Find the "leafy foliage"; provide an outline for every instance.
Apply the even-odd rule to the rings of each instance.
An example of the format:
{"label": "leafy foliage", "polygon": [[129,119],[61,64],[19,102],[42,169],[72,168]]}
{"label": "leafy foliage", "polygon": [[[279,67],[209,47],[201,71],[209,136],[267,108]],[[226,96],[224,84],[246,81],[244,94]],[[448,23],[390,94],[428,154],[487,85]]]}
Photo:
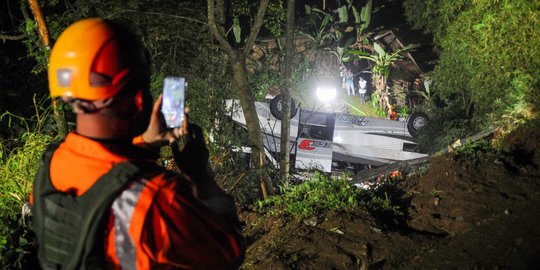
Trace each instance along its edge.
{"label": "leafy foliage", "polygon": [[1,215],[0,218],[1,222],[0,231],[0,263],[3,269],[37,269],[39,268],[37,260],[37,246],[34,240],[35,237],[31,229],[31,217],[25,214],[20,212],[12,215]]}
{"label": "leafy foliage", "polygon": [[372,0],[366,1],[353,1],[346,3],[338,3],[339,7],[335,9],[327,11],[316,6],[305,5],[305,11],[307,18],[301,24],[303,29],[299,32],[314,42],[315,46],[321,49],[328,49],[334,53],[340,61],[347,62],[351,59],[348,51],[349,47],[353,44],[366,41],[366,31],[371,21],[372,7]]}
{"label": "leafy foliage", "polygon": [[267,9],[267,13],[265,17],[265,21],[264,26],[276,37],[281,37],[283,33],[283,25],[285,21],[285,10],[283,6],[283,1],[270,1]]}
{"label": "leafy foliage", "polygon": [[262,67],[255,71],[254,74],[249,77],[250,84],[255,100],[260,101],[264,100],[267,93],[272,92],[279,91],[279,86],[283,85],[283,79],[280,72],[266,68]]}
{"label": "leafy foliage", "polygon": [[[270,0],[266,12],[264,20],[263,27],[276,37],[282,36],[284,30],[285,14],[285,10],[283,6],[283,1],[275,0]],[[233,20],[239,21],[233,23],[233,30],[236,34],[235,26],[241,29],[244,24],[244,26],[251,25],[254,18],[253,14],[256,14],[258,6],[258,1],[240,0],[233,0],[231,4]],[[235,37],[236,43],[240,43],[239,37]]]}
{"label": "leafy foliage", "polygon": [[389,77],[389,67],[396,61],[402,58],[404,53],[409,51],[417,47],[417,45],[411,44],[401,49],[388,53],[384,49],[383,47],[376,42],[373,42],[375,54],[370,54],[363,51],[355,50],[348,51],[355,56],[360,59],[365,59],[373,62],[375,65],[372,70],[375,76]]}
{"label": "leafy foliage", "polygon": [[46,70],[48,59],[49,50],[43,46],[41,41],[39,40],[39,36],[37,31],[38,27],[36,22],[32,20],[26,19],[24,23],[24,31],[28,37],[28,38],[23,41],[27,47],[28,57],[35,59],[37,63],[34,67],[32,71],[33,74],[38,74]]}
{"label": "leafy foliage", "polygon": [[462,155],[466,156],[467,158],[468,159],[476,162],[487,156],[486,154],[492,150],[490,143],[486,140],[478,140],[478,141],[467,143],[458,147],[455,152]]}
{"label": "leafy foliage", "polygon": [[536,36],[540,27],[539,2],[523,0],[507,1],[481,0],[477,1],[423,0],[405,0],[404,5],[408,20],[415,27],[432,34],[440,55],[440,59],[433,73],[434,89],[445,104],[456,111],[456,118],[444,120],[469,119],[482,127],[494,122],[505,125],[512,125],[538,117],[540,78],[540,41]]}
{"label": "leafy foliage", "polygon": [[350,54],[359,59],[367,59],[375,64],[372,69],[373,79],[375,83],[375,92],[378,96],[378,100],[372,100],[372,102],[377,101],[378,103],[378,107],[385,108],[389,108],[391,104],[388,104],[387,81],[390,74],[390,66],[403,57],[404,53],[412,50],[418,47],[417,45],[413,44],[408,45],[405,47],[394,51],[390,53],[386,52],[382,46],[375,41],[373,44],[375,54],[370,54],[360,50],[349,50]]}

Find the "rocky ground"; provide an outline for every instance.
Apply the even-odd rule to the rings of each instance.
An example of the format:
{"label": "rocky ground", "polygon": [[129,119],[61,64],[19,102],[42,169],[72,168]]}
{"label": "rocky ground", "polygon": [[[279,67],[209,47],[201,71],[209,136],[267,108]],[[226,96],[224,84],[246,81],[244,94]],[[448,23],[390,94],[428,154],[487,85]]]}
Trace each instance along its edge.
{"label": "rocky ground", "polygon": [[241,220],[245,223],[244,232],[249,245],[242,269],[539,269],[540,261],[540,194],[540,154],[537,149],[540,143],[540,130],[536,128],[526,128],[513,133],[504,140],[502,152],[479,150],[445,154],[432,159],[426,172],[420,175],[407,177],[396,185],[392,195],[400,197],[400,205],[407,213],[403,220],[386,220],[370,215],[365,209],[349,212],[330,212],[304,221],[264,216],[248,209],[241,211]]}

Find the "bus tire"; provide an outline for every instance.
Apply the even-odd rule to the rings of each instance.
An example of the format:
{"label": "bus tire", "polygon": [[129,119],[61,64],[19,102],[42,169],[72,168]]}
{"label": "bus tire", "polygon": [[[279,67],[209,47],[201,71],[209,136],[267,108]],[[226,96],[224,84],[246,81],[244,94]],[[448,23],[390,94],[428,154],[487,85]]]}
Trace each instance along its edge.
{"label": "bus tire", "polygon": [[427,115],[421,112],[412,112],[408,118],[407,123],[407,128],[409,132],[413,137],[417,137],[422,129],[429,124],[429,119]]}
{"label": "bus tire", "polygon": [[[281,120],[282,118],[282,107],[281,103],[282,99],[282,95],[276,95],[278,96],[274,97],[270,103],[270,109],[272,116],[273,116],[277,119]],[[290,119],[294,118],[297,112],[295,101],[291,98],[291,110]]]}

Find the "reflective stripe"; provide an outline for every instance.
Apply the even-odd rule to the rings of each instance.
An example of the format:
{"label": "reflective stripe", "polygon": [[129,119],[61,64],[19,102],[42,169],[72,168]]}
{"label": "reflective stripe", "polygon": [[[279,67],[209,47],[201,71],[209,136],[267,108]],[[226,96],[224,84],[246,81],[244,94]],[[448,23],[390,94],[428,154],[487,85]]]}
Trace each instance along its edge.
{"label": "reflective stripe", "polygon": [[142,179],[138,181],[134,181],[132,185],[122,192],[120,196],[116,198],[112,205],[112,211],[114,218],[115,242],[116,252],[122,269],[136,269],[136,251],[135,244],[130,236],[129,231],[130,225],[136,205],[143,189],[148,180]]}

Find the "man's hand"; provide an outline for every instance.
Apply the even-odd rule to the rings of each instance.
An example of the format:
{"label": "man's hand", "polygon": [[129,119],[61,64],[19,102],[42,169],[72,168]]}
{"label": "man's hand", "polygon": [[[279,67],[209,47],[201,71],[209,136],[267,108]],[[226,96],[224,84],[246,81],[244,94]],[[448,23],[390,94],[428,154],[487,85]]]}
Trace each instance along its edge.
{"label": "man's hand", "polygon": [[143,134],[142,137],[145,143],[152,145],[153,144],[161,144],[166,142],[171,143],[175,142],[180,138],[188,133],[188,114],[189,110],[187,107],[184,112],[184,120],[181,127],[172,129],[166,129],[161,115],[162,95],[160,95],[157,99],[153,107],[149,125],[147,129]]}
{"label": "man's hand", "polygon": [[177,165],[183,172],[190,176],[199,175],[208,173],[208,164],[209,152],[206,145],[202,129],[201,127],[195,124],[189,124],[189,130],[185,137],[185,143],[182,149],[180,150],[177,145],[171,145],[172,152]]}
{"label": "man's hand", "polygon": [[179,149],[178,144],[171,144],[171,148],[176,164],[180,170],[188,176],[195,185],[197,189],[197,197],[203,200],[210,198],[224,196],[225,193],[217,185],[213,179],[209,169],[209,153],[204,138],[203,132],[201,127],[195,124],[189,124],[189,132],[185,137],[185,143],[182,149]]}

